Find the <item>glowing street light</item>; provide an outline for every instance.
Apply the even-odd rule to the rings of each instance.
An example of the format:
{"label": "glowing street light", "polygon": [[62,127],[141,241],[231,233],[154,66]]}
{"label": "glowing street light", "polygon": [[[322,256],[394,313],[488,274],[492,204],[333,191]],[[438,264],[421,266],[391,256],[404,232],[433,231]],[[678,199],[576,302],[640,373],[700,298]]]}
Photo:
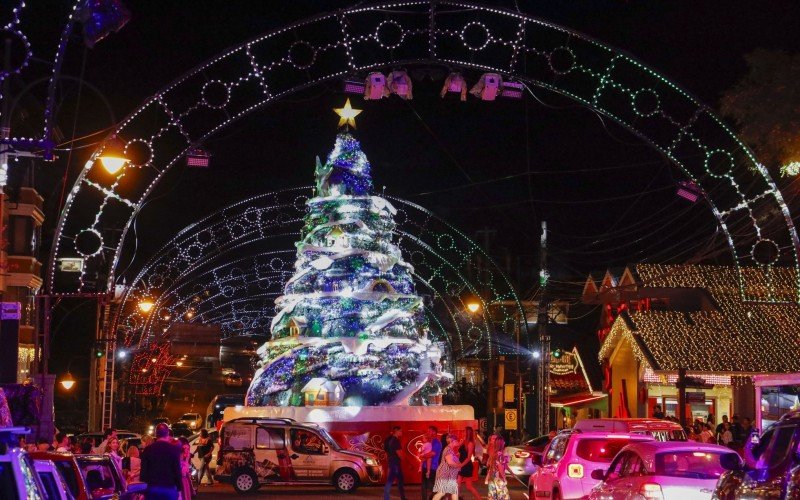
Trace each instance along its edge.
{"label": "glowing street light", "polygon": [[466,306],[469,312],[474,314],[475,313],[479,311],[481,307],[480,303],[476,302],[468,302]]}
{"label": "glowing street light", "polygon": [[145,300],[140,301],[138,304],[138,308],[142,313],[147,314],[153,309],[154,305],[155,305],[153,301],[145,299]]}
{"label": "glowing street light", "polygon": [[183,366],[183,361],[180,361],[180,360],[176,362],[176,366],[181,367]]}
{"label": "glowing street light", "polygon": [[60,383],[65,390],[71,390],[72,388],[76,383],[76,381],[69,371],[68,371],[64,377],[60,382]]}
{"label": "glowing street light", "polygon": [[123,148],[122,142],[115,138],[111,138],[108,142],[102,153],[98,158],[104,169],[111,175],[116,175],[130,160],[124,156]]}

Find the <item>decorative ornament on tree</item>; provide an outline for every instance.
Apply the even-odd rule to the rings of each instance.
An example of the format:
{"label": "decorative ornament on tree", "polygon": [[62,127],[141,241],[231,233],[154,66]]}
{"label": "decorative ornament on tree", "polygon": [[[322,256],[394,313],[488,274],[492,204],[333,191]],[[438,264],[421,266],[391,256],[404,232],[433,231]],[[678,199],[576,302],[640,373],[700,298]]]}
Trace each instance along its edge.
{"label": "decorative ornament on tree", "polygon": [[[349,99],[344,107],[334,110],[341,118],[335,144],[324,165],[317,157],[315,196],[307,202],[307,213],[301,240],[297,242],[296,272],[285,285],[284,294],[276,300],[276,313],[271,326],[271,339],[257,351],[262,361],[245,398],[248,406],[291,406],[303,404],[343,404],[347,406],[429,404],[425,395],[435,395],[452,382],[452,375],[441,371],[441,350],[429,338],[429,330],[422,299],[415,293],[411,265],[404,261],[400,249],[392,239],[396,209],[384,198],[371,195],[372,181],[368,159],[346,127],[355,127],[354,118],[362,111],[351,108]],[[306,386],[313,380],[314,387],[342,387],[344,397],[322,397],[312,402]]]}

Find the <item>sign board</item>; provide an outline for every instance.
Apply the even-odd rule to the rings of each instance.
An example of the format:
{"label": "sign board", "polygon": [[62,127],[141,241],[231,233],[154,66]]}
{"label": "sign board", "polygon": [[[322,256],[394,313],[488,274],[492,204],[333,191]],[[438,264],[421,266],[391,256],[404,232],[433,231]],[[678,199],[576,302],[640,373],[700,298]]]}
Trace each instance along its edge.
{"label": "sign board", "polygon": [[706,399],[705,392],[687,392],[685,396],[685,403],[705,403]]}
{"label": "sign board", "polygon": [[504,384],[504,402],[508,402],[513,403],[515,400],[515,384]]}
{"label": "sign board", "polygon": [[84,262],[83,258],[63,258],[59,260],[59,270],[62,272],[74,272],[79,273],[83,271]]}
{"label": "sign board", "polygon": [[21,320],[21,302],[2,302],[0,305],[0,319],[5,320]]}
{"label": "sign board", "polygon": [[175,355],[181,355],[185,354],[197,357],[219,357],[221,332],[219,325],[209,325],[190,323],[173,323],[163,335],[162,340],[169,343],[170,347],[170,354]]}
{"label": "sign board", "polygon": [[517,409],[505,409],[504,412],[504,428],[507,430],[518,430],[517,415]]}
{"label": "sign board", "polygon": [[563,351],[560,357],[556,358],[551,354],[549,370],[552,375],[565,375],[577,373],[578,365],[577,358],[573,352],[569,352]]}

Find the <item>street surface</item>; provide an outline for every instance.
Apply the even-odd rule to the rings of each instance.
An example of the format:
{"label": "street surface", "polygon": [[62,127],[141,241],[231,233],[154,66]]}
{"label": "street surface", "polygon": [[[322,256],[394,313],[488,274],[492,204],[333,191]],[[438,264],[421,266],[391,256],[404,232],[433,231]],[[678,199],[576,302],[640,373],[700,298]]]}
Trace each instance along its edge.
{"label": "street surface", "polygon": [[[382,498],[383,494],[383,486],[360,487],[354,494],[340,494],[332,487],[262,487],[253,497],[259,497],[281,499],[317,498],[323,500],[362,500]],[[203,499],[230,498],[245,497],[236,493],[231,485],[216,484],[212,487],[205,485],[200,487],[198,498]],[[526,500],[526,491],[519,482],[515,484],[509,483],[512,500]],[[420,485],[410,485],[405,488],[406,496],[409,500],[421,498]],[[475,484],[484,499],[486,498],[487,490],[482,480]],[[395,485],[392,490],[391,500],[401,499]],[[465,500],[472,500],[472,496],[466,491],[460,495]]]}

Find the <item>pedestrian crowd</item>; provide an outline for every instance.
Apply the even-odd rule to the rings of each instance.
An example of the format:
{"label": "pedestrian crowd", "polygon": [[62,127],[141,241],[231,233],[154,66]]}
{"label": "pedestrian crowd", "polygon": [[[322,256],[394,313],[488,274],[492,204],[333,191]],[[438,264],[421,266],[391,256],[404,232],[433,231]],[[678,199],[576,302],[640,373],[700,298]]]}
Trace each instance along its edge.
{"label": "pedestrian crowd", "polygon": [[[755,429],[751,418],[747,417],[741,418],[735,414],[730,418],[724,414],[720,423],[715,425],[715,419],[713,414],[708,414],[706,418],[697,418],[683,427],[689,440],[705,443],[719,444],[740,451],[745,447]],[[664,414],[661,405],[655,405],[652,417],[680,423],[676,417]]]}
{"label": "pedestrian crowd", "polygon": [[[122,473],[126,483],[144,482],[149,486],[141,496],[144,500],[191,500],[195,493],[192,487],[191,468],[191,445],[186,437],[174,438],[169,427],[165,424],[159,424],[155,430],[155,439],[151,436],[142,436],[140,447],[119,439],[115,429],[105,429],[103,439],[97,446],[91,437],[81,440],[59,431],[52,442],[46,439],[39,439],[34,443],[25,443],[23,438],[19,444],[28,451],[53,451],[62,453],[87,454],[107,454]],[[214,484],[209,467],[213,450],[213,443],[206,429],[202,429],[195,454],[200,457],[202,465],[197,480],[198,485],[204,474],[208,476],[210,484]]]}
{"label": "pedestrian crowd", "polygon": [[[485,470],[484,482],[488,487],[488,499],[493,500],[506,500],[510,499],[506,476],[509,458],[505,451],[505,441],[499,429],[487,438],[482,437],[471,427],[467,427],[463,433],[439,433],[435,426],[430,426],[422,437],[416,453],[411,459],[418,461],[422,480],[421,494],[423,500],[437,500],[444,499],[457,500],[461,497],[467,498],[468,494],[478,500],[482,498],[473,483],[479,480],[481,470]],[[401,499],[406,499],[402,464],[406,460],[402,438],[402,429],[398,426],[394,426],[390,435],[384,441],[384,450],[387,455],[388,467],[384,489],[384,499],[389,500],[393,484],[397,485]]]}

